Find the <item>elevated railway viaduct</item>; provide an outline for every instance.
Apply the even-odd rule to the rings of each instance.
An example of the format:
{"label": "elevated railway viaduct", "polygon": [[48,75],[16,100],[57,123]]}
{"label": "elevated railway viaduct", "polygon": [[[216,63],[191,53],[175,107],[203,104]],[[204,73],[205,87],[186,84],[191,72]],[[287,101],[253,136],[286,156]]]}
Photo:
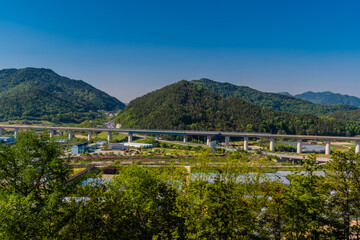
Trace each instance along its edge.
{"label": "elevated railway viaduct", "polygon": [[297,152],[299,155],[302,151],[302,144],[304,140],[316,140],[325,141],[325,154],[331,154],[331,141],[355,141],[355,151],[356,153],[360,152],[360,137],[330,136],[302,135],[284,135],[264,133],[234,132],[208,131],[184,130],[170,130],[148,129],[113,128],[89,128],[67,127],[36,126],[34,125],[0,125],[0,135],[1,133],[1,129],[14,129],[15,139],[20,129],[25,129],[48,130],[50,133],[50,137],[54,137],[54,131],[67,131],[70,141],[73,137],[73,132],[78,131],[86,131],[88,134],[88,140],[91,140],[92,133],[97,132],[108,132],[108,141],[111,141],[112,137],[112,133],[116,132],[126,134],[128,135],[128,142],[133,142],[133,134],[138,134],[155,135],[156,139],[160,135],[178,135],[183,136],[183,141],[187,142],[189,136],[205,136],[207,140],[207,145],[210,146],[211,140],[216,136],[220,136],[225,137],[225,147],[230,147],[230,138],[242,138],[244,142],[244,150],[249,150],[248,144],[249,138],[265,138],[269,139],[269,151],[275,151],[275,139],[279,138],[286,139],[292,139],[297,140]]}

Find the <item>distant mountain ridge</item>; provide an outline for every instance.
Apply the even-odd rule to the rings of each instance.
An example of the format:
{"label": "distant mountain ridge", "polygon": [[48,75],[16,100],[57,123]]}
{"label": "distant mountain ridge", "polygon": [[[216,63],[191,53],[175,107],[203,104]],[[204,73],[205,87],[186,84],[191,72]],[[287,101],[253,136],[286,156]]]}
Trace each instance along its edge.
{"label": "distant mountain ridge", "polygon": [[309,91],[304,93],[295,95],[295,97],[307,100],[314,103],[325,104],[341,104],[352,105],[358,107],[360,107],[360,98],[353,96],[345,95],[328,91],[322,92],[315,92]]}
{"label": "distant mountain ridge", "polygon": [[198,85],[206,88],[210,90],[215,92],[221,96],[225,98],[230,97],[234,97],[239,98],[259,106],[266,107],[279,111],[295,113],[310,113],[318,115],[323,115],[335,112],[356,110],[357,107],[349,105],[331,105],[319,104],[313,103],[309,101],[284,94],[262,92],[245,86],[238,86],[230,83],[226,83],[218,82],[208,79],[203,78],[199,80],[193,80],[192,82]]}
{"label": "distant mountain ridge", "polygon": [[55,122],[79,122],[85,114],[99,110],[103,110],[112,111],[124,108],[125,106],[121,101],[90,85],[81,80],[75,80],[65,77],[60,76],[51,70],[42,68],[25,68],[23,69],[8,69],[0,70],[0,121],[6,120],[25,119],[30,120],[34,119],[47,120]]}

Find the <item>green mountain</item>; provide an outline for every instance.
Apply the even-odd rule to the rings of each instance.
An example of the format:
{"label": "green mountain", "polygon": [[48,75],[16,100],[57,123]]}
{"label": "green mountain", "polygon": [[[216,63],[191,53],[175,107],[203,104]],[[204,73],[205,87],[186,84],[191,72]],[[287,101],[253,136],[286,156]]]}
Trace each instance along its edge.
{"label": "green mountain", "polygon": [[360,98],[352,96],[339,94],[340,93],[333,93],[328,91],[324,92],[315,92],[309,91],[304,93],[295,95],[295,97],[307,100],[314,103],[325,104],[343,104],[352,105],[358,107],[360,107]]}
{"label": "green mountain", "polygon": [[80,80],[74,80],[60,76],[50,69],[28,68],[22,69],[5,69],[0,71],[0,121],[20,119],[35,120],[48,120],[54,122],[79,122],[85,119],[93,118],[95,113],[88,112],[95,112],[99,110],[105,110],[110,111],[122,109],[126,106],[118,100]]}
{"label": "green mountain", "polygon": [[147,94],[132,101],[118,115],[115,121],[123,127],[139,128],[170,129],[214,130],[219,131],[248,131],[277,133],[300,134],[337,135],[341,135],[345,133],[345,125],[342,121],[322,119],[312,114],[295,114],[277,111],[268,108],[260,107],[239,98],[231,97],[225,98],[214,92],[193,82],[192,83],[184,80]]}
{"label": "green mountain", "polygon": [[308,101],[284,94],[270,93],[262,92],[248,87],[233,85],[235,84],[217,82],[212,80],[207,79],[193,80],[192,82],[200,86],[202,86],[217,93],[223,97],[233,97],[240,98],[244,100],[259,106],[266,107],[270,108],[274,110],[295,113],[310,113],[318,115],[328,114],[333,112],[354,110],[358,108],[353,106],[347,105],[325,105],[312,103]]}

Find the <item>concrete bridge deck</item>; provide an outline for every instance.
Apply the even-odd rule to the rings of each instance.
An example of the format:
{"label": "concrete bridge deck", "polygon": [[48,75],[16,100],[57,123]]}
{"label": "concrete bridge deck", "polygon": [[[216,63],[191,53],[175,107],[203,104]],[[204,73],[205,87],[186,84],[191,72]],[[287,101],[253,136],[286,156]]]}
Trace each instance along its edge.
{"label": "concrete bridge deck", "polygon": [[306,135],[297,135],[261,133],[237,132],[211,131],[184,130],[142,129],[120,128],[90,128],[68,127],[37,126],[35,125],[5,125],[1,124],[0,128],[21,129],[53,130],[74,131],[108,132],[131,133],[133,134],[170,135],[184,135],[207,136],[213,136],[217,135],[233,137],[242,137],[265,138],[283,138],[290,139],[313,140],[320,140],[324,141],[328,140],[333,141],[360,141],[360,137],[333,136]]}
{"label": "concrete bridge deck", "polygon": [[283,135],[279,134],[261,133],[237,132],[209,131],[185,130],[173,130],[151,129],[142,129],[120,128],[90,128],[68,127],[37,126],[37,125],[8,125],[0,124],[0,129],[7,128],[14,129],[15,138],[19,129],[25,129],[48,130],[50,131],[50,136],[53,136],[54,131],[69,131],[69,139],[72,139],[72,131],[88,131],[88,140],[91,140],[91,134],[94,132],[108,132],[108,140],[111,141],[111,133],[115,132],[128,134],[128,142],[132,141],[133,134],[142,134],[157,135],[177,135],[184,136],[184,142],[187,142],[187,136],[207,136],[207,145],[210,145],[211,138],[215,136],[220,136],[225,137],[225,144],[229,147],[230,137],[243,138],[244,140],[244,150],[248,150],[248,138],[266,138],[270,139],[270,152],[275,150],[275,139],[279,138],[288,139],[294,139],[298,140],[297,149],[297,153],[301,153],[302,149],[302,140],[320,140],[326,142],[325,150],[325,154],[330,154],[330,141],[355,141],[355,152],[360,152],[360,137],[332,136],[302,135],[289,135],[287,134]]}

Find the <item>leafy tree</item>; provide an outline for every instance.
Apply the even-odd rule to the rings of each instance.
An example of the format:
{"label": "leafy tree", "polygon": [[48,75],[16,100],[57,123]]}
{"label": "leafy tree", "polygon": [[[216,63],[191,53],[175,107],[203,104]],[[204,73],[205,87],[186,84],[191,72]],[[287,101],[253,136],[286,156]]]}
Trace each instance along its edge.
{"label": "leafy tree", "polygon": [[89,198],[86,202],[82,201],[71,201],[69,207],[65,210],[69,220],[68,224],[63,228],[68,238],[103,239],[150,239],[154,238],[165,239],[170,239],[183,238],[183,219],[177,215],[176,200],[179,193],[177,189],[168,182],[162,180],[162,174],[155,170],[151,170],[134,165],[121,172],[111,183],[102,187],[96,186],[92,186],[80,189],[77,196],[85,196]]}
{"label": "leafy tree", "polygon": [[321,194],[321,184],[324,180],[324,177],[313,173],[319,169],[319,167],[313,154],[310,158],[305,159],[305,162],[303,166],[305,170],[304,172],[297,172],[289,177],[291,185],[286,195],[284,203],[288,217],[289,227],[288,239],[315,239],[324,238],[323,231],[326,224],[325,217],[325,200]]}
{"label": "leafy tree", "polygon": [[60,158],[62,156],[62,152],[55,142],[50,140],[47,133],[41,134],[38,135],[35,131],[21,131],[14,145],[0,145],[0,173],[0,180],[1,178],[0,187],[9,192],[14,192],[26,196],[33,194],[39,201],[50,194],[55,193],[59,190],[63,189],[63,185],[70,173],[70,169],[67,160]]}
{"label": "leafy tree", "polygon": [[258,217],[258,239],[275,239],[279,240],[283,238],[288,231],[287,227],[288,219],[286,209],[284,204],[287,193],[287,189],[282,182],[278,181],[269,181],[266,185],[264,191],[264,198],[266,202],[264,204],[261,212]]}
{"label": "leafy tree", "polygon": [[[326,213],[330,222],[331,230],[330,234],[339,239],[351,239],[353,233],[356,233],[357,238],[359,239],[359,229],[358,218],[360,217],[359,213],[360,199],[360,154],[356,154],[352,151],[348,152],[341,152],[337,151],[332,154],[332,160],[328,162],[327,167],[329,170],[325,179],[325,183],[323,187],[326,196],[328,196]],[[356,225],[351,224],[353,219],[356,219]]]}
{"label": "leafy tree", "polygon": [[61,197],[65,193],[66,189],[64,184],[69,175],[70,171],[68,163],[66,159],[60,158],[62,154],[57,145],[49,139],[48,133],[38,135],[35,131],[20,132],[15,145],[0,145],[0,215],[0,232],[3,238],[8,239],[21,239],[21,236],[31,239],[42,238],[56,234],[52,225],[53,219],[58,217],[58,211],[61,205]]}
{"label": "leafy tree", "polygon": [[[78,191],[71,197],[65,198],[67,199],[63,204],[61,211],[61,215],[56,219],[55,225],[57,226],[58,232],[57,238],[66,239],[112,239],[108,237],[110,230],[114,226],[110,220],[109,222],[109,214],[114,206],[110,205],[110,202],[106,201],[106,188],[99,186],[86,186],[78,189]],[[121,229],[119,224],[116,228],[120,233]]]}

